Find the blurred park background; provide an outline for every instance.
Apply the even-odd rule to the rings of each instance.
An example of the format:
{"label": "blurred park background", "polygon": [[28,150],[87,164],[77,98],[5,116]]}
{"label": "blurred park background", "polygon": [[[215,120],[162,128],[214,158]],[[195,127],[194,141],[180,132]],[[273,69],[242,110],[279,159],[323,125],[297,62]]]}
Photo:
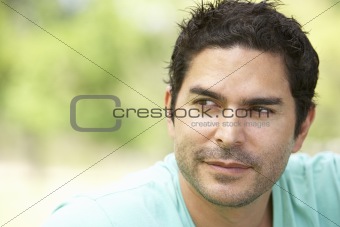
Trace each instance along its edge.
{"label": "blurred park background", "polygon": [[[70,102],[76,95],[114,95],[120,98],[122,108],[137,107],[152,108],[163,107],[165,83],[162,81],[167,79],[167,65],[178,31],[176,23],[188,16],[188,7],[196,4],[191,0],[130,0],[126,1],[110,0],[97,1],[93,0],[3,0],[0,4],[0,185],[0,226],[39,226],[46,218],[59,202],[74,194],[90,190],[111,182],[125,174],[145,167],[160,159],[172,150],[172,145],[167,133],[165,120],[155,119],[139,119],[135,117],[123,119],[121,128],[114,132],[78,132],[71,128],[70,121]],[[317,100],[318,106],[316,120],[302,151],[313,154],[324,150],[340,151],[340,107],[339,103],[340,91],[340,43],[340,6],[335,0],[324,0],[294,1],[282,1],[285,5],[280,7],[281,11],[287,15],[292,15],[303,25],[320,57],[320,78],[317,88],[318,96]],[[92,101],[86,100],[81,102],[77,111],[77,123],[83,127],[109,127],[116,123],[112,116],[113,103],[109,100]]]}

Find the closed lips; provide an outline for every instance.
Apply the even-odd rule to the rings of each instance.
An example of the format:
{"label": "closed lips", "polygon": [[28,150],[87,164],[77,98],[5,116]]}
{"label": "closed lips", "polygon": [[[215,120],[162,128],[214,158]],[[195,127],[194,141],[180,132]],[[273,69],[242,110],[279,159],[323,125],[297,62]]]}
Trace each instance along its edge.
{"label": "closed lips", "polygon": [[250,168],[252,167],[238,162],[233,162],[217,161],[205,161],[208,165],[212,165],[221,167],[226,168],[240,168],[245,169]]}

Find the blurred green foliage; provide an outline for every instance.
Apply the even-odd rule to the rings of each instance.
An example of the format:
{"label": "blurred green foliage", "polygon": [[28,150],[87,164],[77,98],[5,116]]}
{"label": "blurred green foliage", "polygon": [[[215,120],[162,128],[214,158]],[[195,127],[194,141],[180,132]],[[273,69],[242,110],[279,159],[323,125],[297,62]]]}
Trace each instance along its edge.
{"label": "blurred green foliage", "polygon": [[[111,133],[82,133],[72,130],[69,121],[69,105],[73,97],[82,94],[109,94],[118,96],[124,108],[135,107],[163,107],[163,97],[165,86],[163,80],[167,78],[166,68],[177,34],[176,22],[180,22],[188,14],[182,11],[187,6],[193,5],[194,1],[152,0],[138,0],[128,1],[104,0],[100,1],[88,0],[61,0],[57,1],[31,0],[24,1],[8,0],[0,4],[0,124],[2,130],[0,134],[1,143],[7,144],[9,148],[20,140],[30,139],[35,145],[32,151],[37,156],[48,156],[44,142],[59,137],[70,138],[76,137],[101,143],[123,144],[133,139],[127,146],[134,150],[157,150],[165,153],[171,151],[170,141],[167,137],[164,120],[157,124],[160,119],[140,119],[133,117],[123,120],[121,130]],[[340,136],[340,108],[337,100],[340,95],[339,87],[340,83],[339,71],[340,47],[338,43],[340,32],[338,24],[340,20],[340,3],[309,23],[309,21],[336,2],[332,1],[313,1],[306,3],[290,1],[281,9],[288,15],[293,15],[303,24],[307,23],[304,27],[318,52],[321,60],[320,71],[320,81],[317,87],[319,108],[317,118],[309,136],[314,140],[329,140]],[[106,114],[111,113],[113,106],[109,103],[104,103],[100,106],[84,107],[84,118],[80,119],[79,124],[95,126],[112,125]],[[1,148],[0,156],[13,155],[10,149]],[[132,139],[144,131],[138,138]]]}

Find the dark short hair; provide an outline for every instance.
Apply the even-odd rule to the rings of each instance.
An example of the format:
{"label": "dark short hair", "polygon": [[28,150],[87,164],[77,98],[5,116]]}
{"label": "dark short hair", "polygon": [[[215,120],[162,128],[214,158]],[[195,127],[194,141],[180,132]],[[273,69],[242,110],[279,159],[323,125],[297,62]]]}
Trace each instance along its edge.
{"label": "dark short hair", "polygon": [[306,118],[310,109],[315,106],[313,99],[318,78],[318,70],[319,60],[317,55],[301,26],[295,19],[286,17],[275,10],[279,4],[275,2],[265,2],[255,3],[251,1],[231,0],[218,0],[213,3],[201,3],[191,10],[191,18],[182,22],[179,26],[181,30],[173,51],[169,67],[169,78],[168,82],[171,87],[171,109],[174,111],[178,93],[188,70],[190,62],[198,53],[207,48],[213,47],[226,48],[230,48],[237,45],[266,52],[276,53],[282,56],[285,63],[290,90],[295,102],[296,115],[295,132],[295,138],[301,130],[301,125]]}

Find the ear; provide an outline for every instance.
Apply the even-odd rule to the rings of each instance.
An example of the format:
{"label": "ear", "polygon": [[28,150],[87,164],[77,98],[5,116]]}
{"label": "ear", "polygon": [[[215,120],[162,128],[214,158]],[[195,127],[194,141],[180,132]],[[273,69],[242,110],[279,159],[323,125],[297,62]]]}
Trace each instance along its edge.
{"label": "ear", "polygon": [[174,124],[171,118],[171,86],[169,86],[166,88],[165,99],[165,106],[167,110],[166,116],[167,118],[167,126],[169,135],[173,138],[174,138]]}
{"label": "ear", "polygon": [[307,116],[305,120],[302,124],[301,127],[300,132],[298,135],[295,140],[295,144],[292,151],[294,153],[300,150],[307,135],[310,127],[315,117],[315,106],[313,106],[309,111]]}

